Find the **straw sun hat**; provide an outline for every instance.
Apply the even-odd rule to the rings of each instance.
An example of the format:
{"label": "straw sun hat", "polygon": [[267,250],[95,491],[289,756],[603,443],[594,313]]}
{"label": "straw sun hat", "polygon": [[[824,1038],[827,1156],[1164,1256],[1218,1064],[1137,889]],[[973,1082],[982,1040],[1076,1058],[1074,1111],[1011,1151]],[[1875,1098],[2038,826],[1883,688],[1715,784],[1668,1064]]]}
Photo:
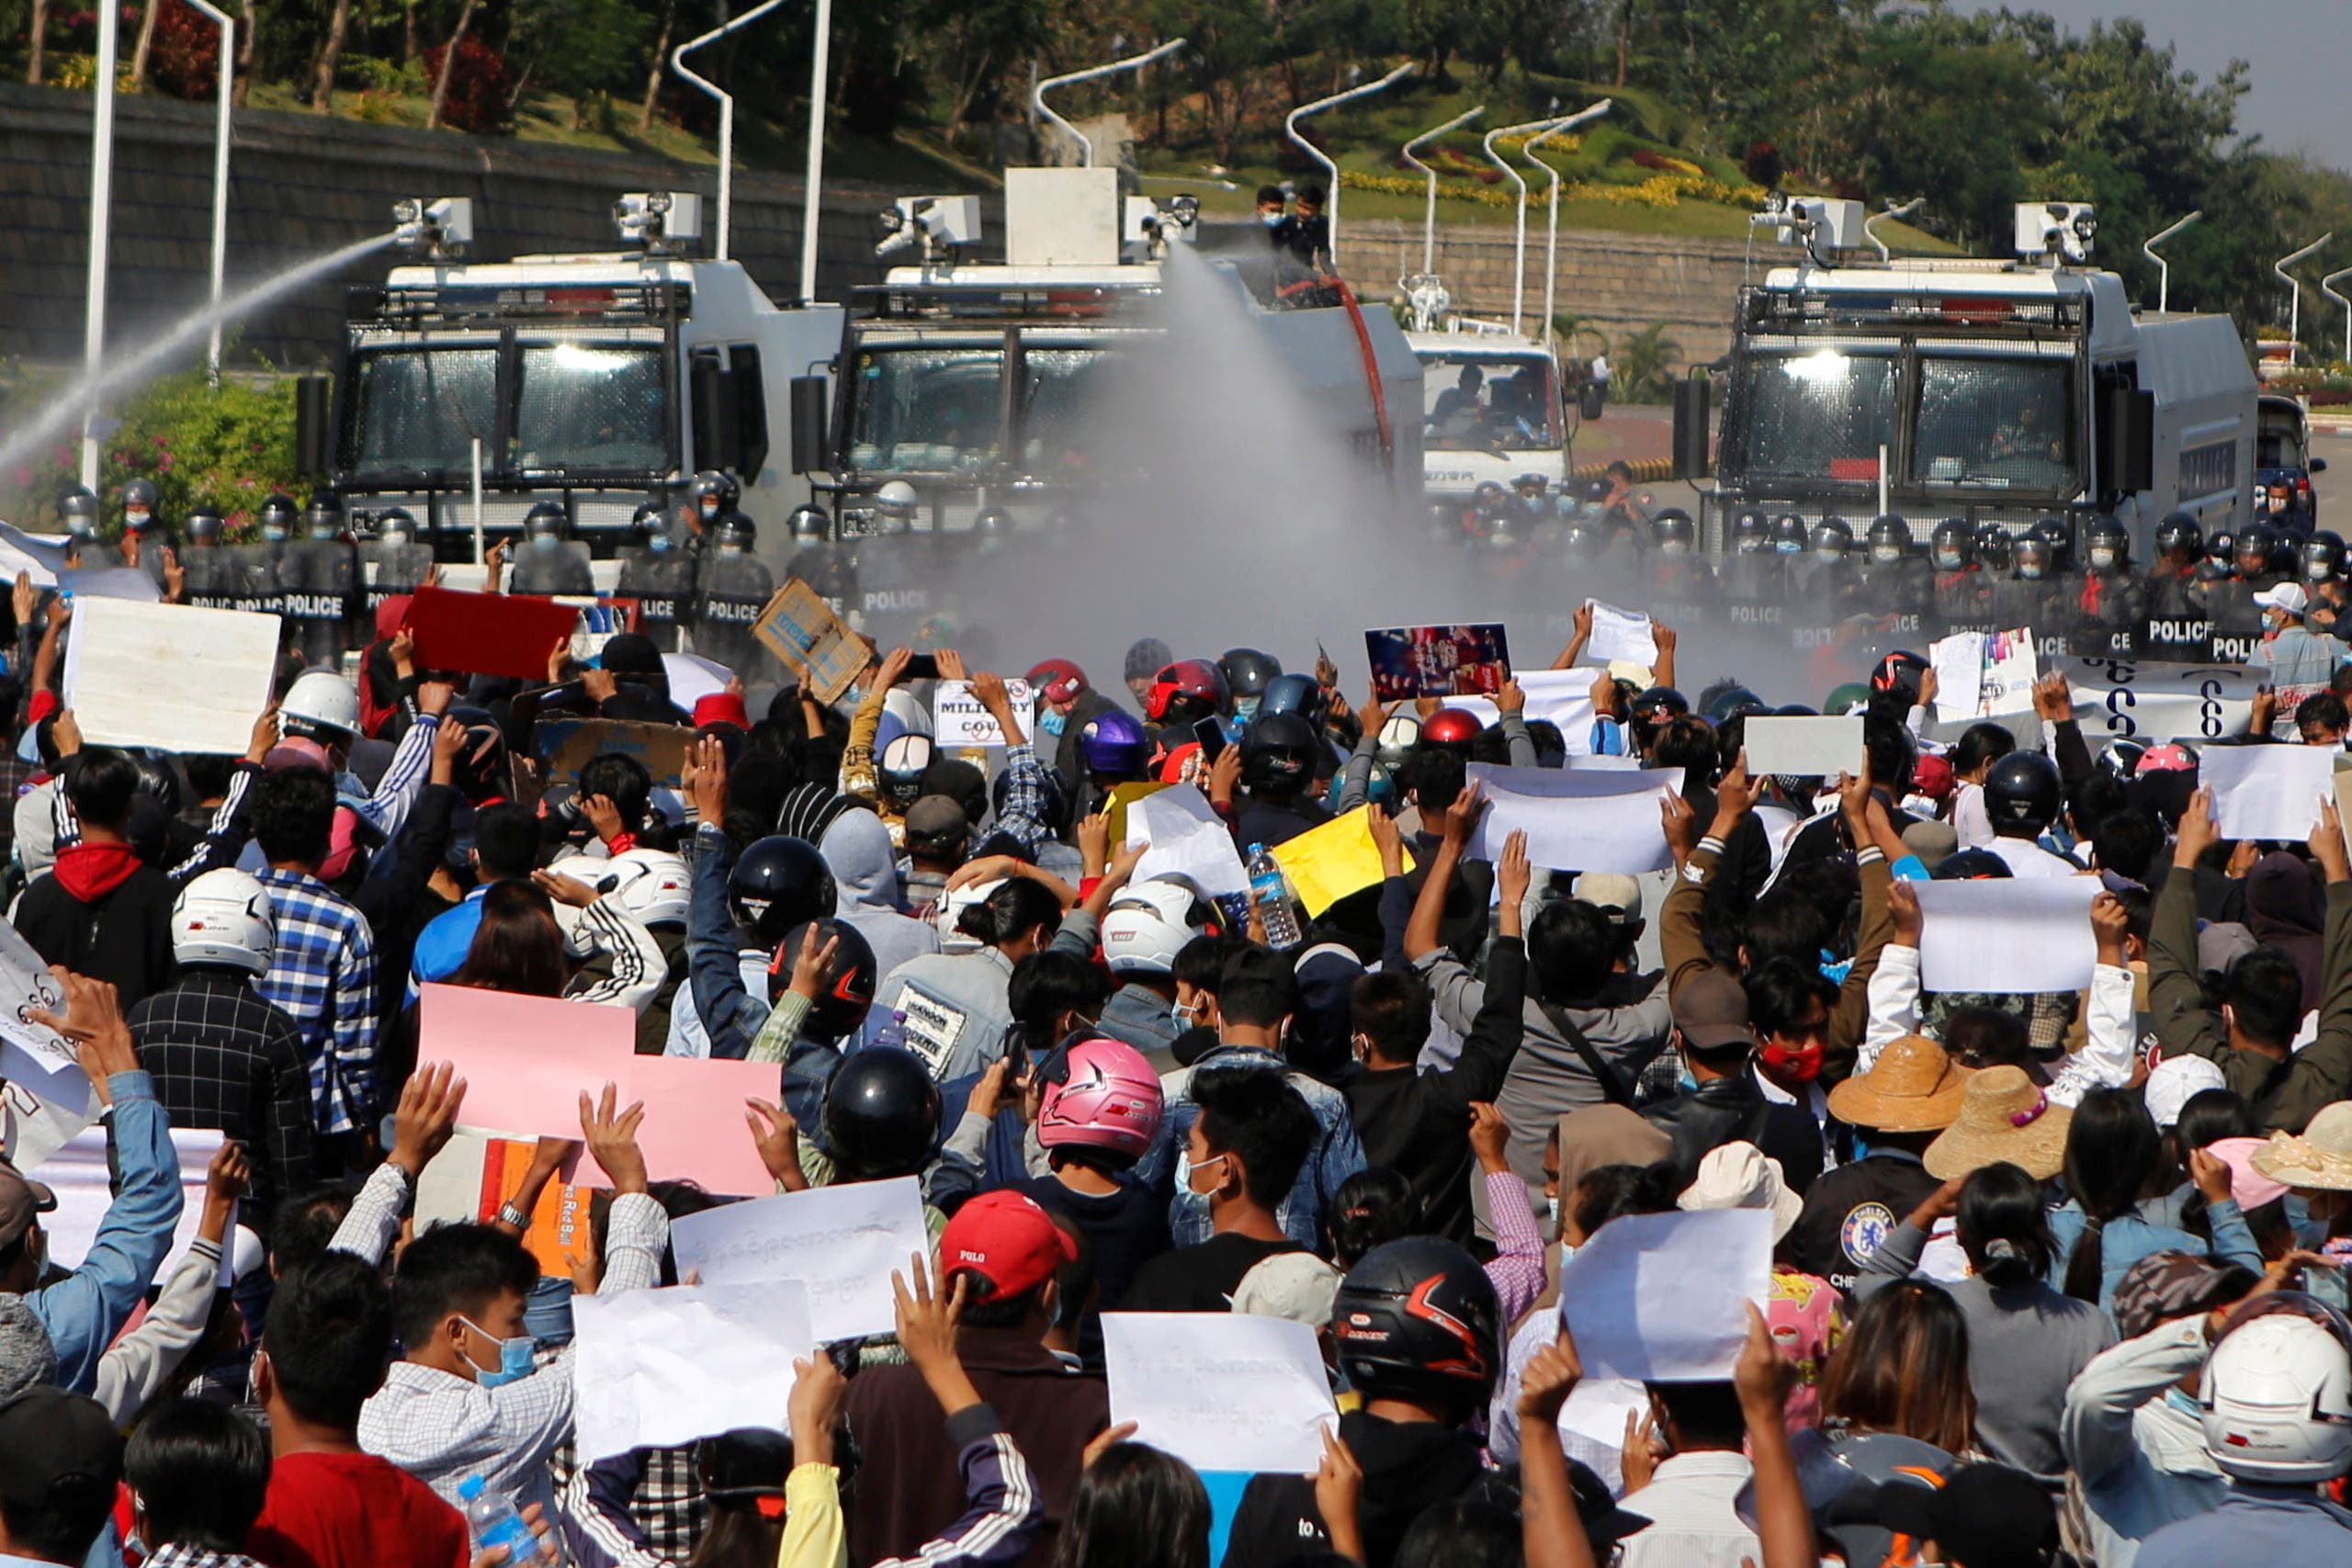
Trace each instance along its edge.
{"label": "straw sun hat", "polygon": [[2037,1179],[2046,1179],[2061,1170],[2073,1111],[2050,1101],[2045,1091],[2017,1066],[1998,1066],[1977,1071],[1965,1083],[1958,1116],[1924,1153],[1924,1163],[1928,1174],[1945,1181],[1960,1177],[2000,1161],[2017,1165]]}
{"label": "straw sun hat", "polygon": [[2292,1189],[2352,1191],[2352,1102],[2340,1101],[2325,1107],[2313,1116],[2301,1135],[2274,1133],[2267,1145],[2253,1153],[2250,1162],[2255,1170]]}
{"label": "straw sun hat", "polygon": [[1867,1072],[1838,1084],[1828,1093],[1827,1106],[1832,1114],[1850,1125],[1887,1133],[1931,1132],[1950,1126],[1960,1112],[1969,1070],[1953,1064],[1940,1044],[1921,1035],[1909,1035],[1888,1043]]}

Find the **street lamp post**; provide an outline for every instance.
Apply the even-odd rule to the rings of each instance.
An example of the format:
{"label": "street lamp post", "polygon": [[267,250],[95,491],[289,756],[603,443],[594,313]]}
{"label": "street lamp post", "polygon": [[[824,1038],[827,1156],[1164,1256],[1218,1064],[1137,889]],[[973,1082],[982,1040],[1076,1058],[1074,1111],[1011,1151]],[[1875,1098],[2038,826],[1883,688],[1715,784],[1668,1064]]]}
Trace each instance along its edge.
{"label": "street lamp post", "polygon": [[2274,273],[2290,285],[2290,366],[2296,365],[2300,355],[2300,282],[2287,270],[2293,265],[2312,255],[2330,243],[2334,234],[2330,231],[2312,243],[2279,259],[2274,265]]}
{"label": "street lamp post", "polygon": [[1548,343],[1554,318],[1556,279],[1556,256],[1559,217],[1558,203],[1561,176],[1557,168],[1534,158],[1538,144],[1572,128],[1610,112],[1613,101],[1605,98],[1595,105],[1558,121],[1531,138],[1521,148],[1521,158],[1549,175],[1550,184],[1547,195],[1547,232],[1546,274],[1542,340]]}
{"label": "street lamp post", "polygon": [[1412,72],[1412,62],[1402,63],[1376,81],[1366,83],[1292,110],[1285,119],[1284,130],[1288,138],[1325,168],[1328,179],[1326,210],[1331,272],[1339,273],[1339,223],[1340,186],[1338,167],[1334,162],[1298,133],[1297,125],[1302,118],[1353,99],[1380,92]]}
{"label": "street lamp post", "polygon": [[[729,259],[731,210],[731,155],[734,118],[734,96],[684,65],[685,55],[741,28],[784,4],[786,0],[767,0],[717,28],[675,48],[672,56],[672,67],[678,75],[719,103],[717,216],[714,252],[717,260]],[[813,220],[820,195],[813,183],[805,194],[803,276],[813,292]],[[822,23],[830,17],[820,17],[816,62],[820,70],[826,58]],[[821,133],[823,87],[816,86],[815,124]],[[821,149],[821,134],[817,135],[817,147]],[[821,161],[812,165],[821,173]]]}
{"label": "street lamp post", "polygon": [[119,56],[119,7],[109,1],[98,6],[96,71],[91,183],[91,208],[85,283],[85,381],[94,389],[84,412],[80,471],[81,484],[96,492],[99,476],[98,408],[95,389],[100,371],[104,345],[117,73]]}
{"label": "street lamp post", "polygon": [[2158,266],[2160,277],[2159,299],[2159,313],[2168,311],[2169,265],[2157,252],[2155,245],[2176,235],[2200,220],[2203,215],[2201,209],[2196,209],[2147,239],[2143,245],[2143,254]]}
{"label": "street lamp post", "polygon": [[1427,185],[1425,209],[1423,259],[1422,273],[1427,274],[1434,271],[1434,224],[1438,181],[1437,172],[1414,154],[1415,148],[1461,127],[1484,114],[1482,104],[1460,114],[1442,124],[1420,133],[1405,144],[1401,152],[1404,161],[1425,175]]}

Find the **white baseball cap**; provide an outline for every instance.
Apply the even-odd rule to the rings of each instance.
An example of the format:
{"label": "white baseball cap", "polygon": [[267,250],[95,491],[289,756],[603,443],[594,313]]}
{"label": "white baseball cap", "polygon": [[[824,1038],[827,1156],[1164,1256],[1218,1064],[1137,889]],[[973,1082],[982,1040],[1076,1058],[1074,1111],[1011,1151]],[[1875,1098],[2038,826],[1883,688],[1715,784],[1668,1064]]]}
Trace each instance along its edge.
{"label": "white baseball cap", "polygon": [[2252,595],[2252,604],[2265,609],[2275,608],[2299,618],[2305,615],[2309,603],[2308,593],[2301,584],[2286,581],[2267,591],[2258,591]]}

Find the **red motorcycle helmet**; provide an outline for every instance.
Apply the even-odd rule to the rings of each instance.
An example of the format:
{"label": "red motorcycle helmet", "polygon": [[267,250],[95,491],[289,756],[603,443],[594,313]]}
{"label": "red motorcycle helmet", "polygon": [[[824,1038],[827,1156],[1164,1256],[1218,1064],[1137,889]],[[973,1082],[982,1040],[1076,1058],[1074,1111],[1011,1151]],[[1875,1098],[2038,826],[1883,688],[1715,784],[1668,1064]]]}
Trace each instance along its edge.
{"label": "red motorcycle helmet", "polygon": [[1459,750],[1466,753],[1485,727],[1475,714],[1461,708],[1442,708],[1423,722],[1419,736],[1420,744]]}
{"label": "red motorcycle helmet", "polygon": [[1229,690],[1225,676],[1215,661],[1190,658],[1170,663],[1158,671],[1145,701],[1146,716],[1155,724],[1189,723],[1222,711],[1229,702]]}
{"label": "red motorcycle helmet", "polygon": [[1086,684],[1086,675],[1073,660],[1054,658],[1043,660],[1029,671],[1026,677],[1032,690],[1049,703],[1059,704],[1070,702]]}

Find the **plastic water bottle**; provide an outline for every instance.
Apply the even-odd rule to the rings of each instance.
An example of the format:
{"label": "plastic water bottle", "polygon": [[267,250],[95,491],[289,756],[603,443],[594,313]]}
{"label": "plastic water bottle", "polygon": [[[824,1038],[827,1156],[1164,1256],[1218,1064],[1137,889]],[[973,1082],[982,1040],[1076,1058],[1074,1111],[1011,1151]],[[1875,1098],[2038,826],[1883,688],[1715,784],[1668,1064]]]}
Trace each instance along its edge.
{"label": "plastic water bottle", "polygon": [[461,1483],[458,1491],[464,1503],[469,1532],[478,1552],[503,1546],[508,1551],[507,1564],[524,1565],[533,1562],[537,1551],[536,1538],[506,1493],[488,1491],[485,1477],[476,1473]]}
{"label": "plastic water bottle", "polygon": [[876,1028],[867,1042],[868,1047],[876,1047],[904,1049],[906,1045],[905,1023],[907,1015],[903,1010],[895,1010],[888,1021]]}
{"label": "plastic water bottle", "polygon": [[1250,887],[1250,897],[1261,917],[1268,944],[1278,951],[1296,944],[1302,939],[1281,866],[1262,843],[1251,845],[1246,869]]}

